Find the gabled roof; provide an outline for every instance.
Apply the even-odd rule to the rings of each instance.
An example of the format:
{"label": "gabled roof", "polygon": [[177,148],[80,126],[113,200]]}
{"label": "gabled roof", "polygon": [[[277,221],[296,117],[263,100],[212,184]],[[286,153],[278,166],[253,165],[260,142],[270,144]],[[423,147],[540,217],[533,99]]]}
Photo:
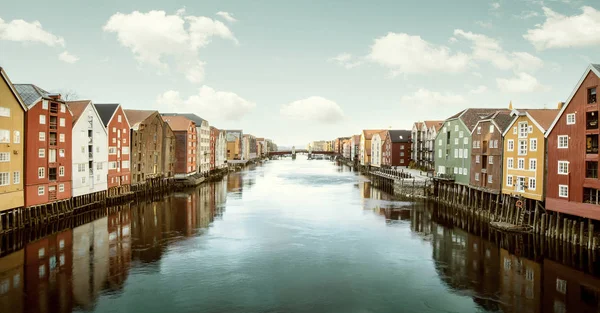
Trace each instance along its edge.
{"label": "gabled roof", "polygon": [[410,130],[388,130],[387,132],[387,136],[390,136],[390,141],[393,143],[406,143],[410,142],[411,132]]}
{"label": "gabled roof", "polygon": [[381,132],[385,130],[363,130],[362,132],[366,140],[371,140],[373,135]]}
{"label": "gabled roof", "polygon": [[454,115],[447,119],[448,120],[457,118],[461,120],[465,125],[469,131],[472,131],[476,124],[482,119],[497,111],[502,111],[505,109],[499,108],[468,108]]}
{"label": "gabled roof", "polygon": [[195,114],[191,113],[161,113],[162,116],[183,116],[189,119],[190,120],[194,121],[198,128],[199,127],[200,127],[203,122],[206,121],[206,120],[200,117]]}
{"label": "gabled roof", "polygon": [[416,122],[413,124],[413,128],[419,129],[423,126],[423,122],[422,122],[418,121],[420,122]]}
{"label": "gabled roof", "polygon": [[[365,131],[372,132],[370,136],[367,140],[370,140],[375,134],[379,135],[382,140],[385,139],[386,133],[389,131],[387,130],[367,130]],[[370,156],[371,154],[371,145],[366,145],[365,150],[366,148],[366,154]]]}
{"label": "gabled roof", "polygon": [[113,104],[100,104],[94,103],[94,105],[105,127],[108,127],[108,124],[119,106],[119,104],[111,103]]}
{"label": "gabled roof", "polygon": [[155,113],[159,112],[155,110],[123,110],[130,124],[130,128],[136,130],[138,129],[140,124],[149,117]]}
{"label": "gabled roof", "polygon": [[472,134],[481,122],[490,122],[494,124],[500,133],[504,133],[507,128],[511,125],[514,117],[511,114],[511,110],[499,110],[487,116],[479,121],[476,125],[471,131]]}
{"label": "gabled roof", "polygon": [[77,101],[67,101],[66,104],[67,106],[71,111],[73,115],[73,119],[72,124],[75,125],[79,118],[83,113],[84,112],[86,107],[90,104],[91,100],[79,100]]}
{"label": "gabled roof", "polygon": [[37,100],[41,98],[48,97],[51,93],[48,92],[37,86],[33,84],[14,84],[14,87],[21,97],[24,103],[29,107],[37,103]]}
{"label": "gabled roof", "polygon": [[435,130],[438,131],[442,126],[444,122],[443,120],[436,120],[434,121],[424,121],[425,125],[426,125],[427,129],[432,129],[430,128],[435,127]]}
{"label": "gabled roof", "polygon": [[28,107],[13,84],[12,83],[2,67],[0,67],[0,74],[6,83],[16,99],[19,104],[20,104],[24,111],[28,111]]}
{"label": "gabled roof", "polygon": [[542,133],[547,134],[550,127],[557,117],[559,113],[559,109],[515,109],[510,113],[513,118],[503,134],[504,136],[510,128],[515,123],[519,116],[524,115],[528,117],[538,128]]}
{"label": "gabled roof", "polygon": [[577,84],[576,85],[568,99],[562,107],[560,111],[548,129],[546,133],[546,137],[548,136],[562,115],[571,102],[573,98],[581,86],[581,85],[590,72],[593,72],[596,76],[600,78],[600,64],[590,64],[587,68]]}
{"label": "gabled roof", "polygon": [[194,123],[195,125],[195,122],[183,116],[162,116],[163,120],[168,123],[168,124],[174,132],[179,131],[187,131],[190,125],[190,123]]}

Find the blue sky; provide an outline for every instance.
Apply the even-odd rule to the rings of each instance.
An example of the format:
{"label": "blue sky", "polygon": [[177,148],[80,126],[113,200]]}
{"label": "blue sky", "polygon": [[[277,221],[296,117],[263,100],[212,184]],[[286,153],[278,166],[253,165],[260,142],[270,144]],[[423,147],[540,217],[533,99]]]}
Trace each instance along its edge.
{"label": "blue sky", "polygon": [[519,0],[395,1],[174,1],[166,4],[158,1],[56,1],[0,2],[0,64],[15,83],[34,83],[48,90],[74,90],[80,97],[99,102],[119,102],[127,108],[190,111],[204,117],[218,128],[243,128],[245,132],[274,139],[279,145],[304,144],[309,141],[356,134],[366,128],[409,128],[415,120],[443,119],[467,107],[507,107],[510,100],[517,107],[552,107],[567,98],[587,66],[600,51],[600,4],[596,1],[556,0],[552,1]]}

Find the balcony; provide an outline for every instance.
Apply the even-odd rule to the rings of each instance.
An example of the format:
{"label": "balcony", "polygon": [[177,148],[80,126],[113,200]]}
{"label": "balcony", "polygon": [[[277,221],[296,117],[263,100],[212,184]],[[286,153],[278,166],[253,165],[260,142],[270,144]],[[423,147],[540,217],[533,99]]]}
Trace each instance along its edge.
{"label": "balcony", "polygon": [[48,175],[49,181],[56,181],[57,179],[57,168],[49,168],[48,171]]}
{"label": "balcony", "polygon": [[52,130],[57,130],[57,117],[55,116],[51,116],[49,119],[49,129]]}
{"label": "balcony", "polygon": [[89,145],[93,144],[93,137],[88,137],[88,144],[91,144]]}
{"label": "balcony", "polygon": [[55,114],[57,114],[58,113],[59,105],[60,104],[56,103],[51,102],[50,104],[50,108],[49,109],[50,113]]}
{"label": "balcony", "polygon": [[592,188],[584,188],[583,195],[583,203],[594,204],[598,205],[599,204],[599,190]]}
{"label": "balcony", "polygon": [[588,104],[595,104],[597,101],[596,88],[592,88],[588,89]]}
{"label": "balcony", "polygon": [[598,162],[596,161],[587,161],[586,164],[586,178],[592,178],[597,179],[598,177]]}
{"label": "balcony", "polygon": [[488,141],[483,141],[482,144],[482,148],[481,146],[482,152],[483,154],[487,154],[488,150]]}
{"label": "balcony", "polygon": [[589,154],[598,154],[598,135],[596,134],[592,135],[587,135],[586,138],[586,153]]}
{"label": "balcony", "polygon": [[593,111],[591,112],[587,112],[586,115],[586,129],[589,130],[598,129],[598,111]]}
{"label": "balcony", "polygon": [[436,178],[444,180],[448,180],[453,181],[455,180],[455,176],[454,174],[438,173],[436,174]]}

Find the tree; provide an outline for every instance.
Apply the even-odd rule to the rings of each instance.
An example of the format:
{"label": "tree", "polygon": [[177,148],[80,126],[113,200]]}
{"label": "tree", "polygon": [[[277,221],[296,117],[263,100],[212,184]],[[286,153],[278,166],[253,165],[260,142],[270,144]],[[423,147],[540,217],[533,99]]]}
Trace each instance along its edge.
{"label": "tree", "polygon": [[79,100],[80,98],[76,91],[75,91],[71,89],[59,89],[59,90],[55,92],[58,93],[61,95],[61,99],[65,101],[72,101]]}

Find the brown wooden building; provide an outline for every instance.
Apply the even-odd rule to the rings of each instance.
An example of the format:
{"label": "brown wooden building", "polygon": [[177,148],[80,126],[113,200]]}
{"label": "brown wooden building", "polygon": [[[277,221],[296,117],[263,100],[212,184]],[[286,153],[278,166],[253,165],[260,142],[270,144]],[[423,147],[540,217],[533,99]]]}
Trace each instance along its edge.
{"label": "brown wooden building", "polygon": [[163,120],[158,111],[146,110],[123,110],[131,127],[131,150],[132,158],[131,162],[132,184],[143,183],[152,178],[172,177],[174,164],[173,163],[174,159],[168,160],[163,159],[170,156],[165,150],[168,144],[168,137],[165,137],[166,133],[172,132],[169,125]]}
{"label": "brown wooden building", "polygon": [[598,118],[599,106],[596,94],[600,79],[600,65],[591,64],[586,70],[570,96],[546,134],[548,150],[547,159],[546,209],[578,216],[600,220],[600,182],[598,175],[599,149],[598,151],[599,135]]}
{"label": "brown wooden building", "polygon": [[386,130],[382,146],[382,166],[408,166],[411,158],[411,130]]}
{"label": "brown wooden building", "polygon": [[471,158],[470,185],[477,189],[496,194],[501,192],[503,178],[503,133],[509,125],[513,118],[508,110],[503,111],[498,111],[479,121],[472,131],[471,135],[472,141]]}
{"label": "brown wooden building", "polygon": [[175,136],[175,155],[174,178],[184,178],[196,173],[197,163],[197,135],[195,122],[183,116],[162,116],[163,120],[168,123]]}

